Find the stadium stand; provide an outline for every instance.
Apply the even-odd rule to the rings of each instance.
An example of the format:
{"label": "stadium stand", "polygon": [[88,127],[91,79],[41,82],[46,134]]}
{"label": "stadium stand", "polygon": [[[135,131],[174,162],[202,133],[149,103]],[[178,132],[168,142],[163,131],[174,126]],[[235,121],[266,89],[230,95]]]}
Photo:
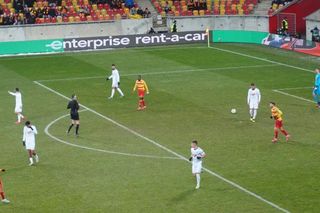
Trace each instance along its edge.
{"label": "stadium stand", "polygon": [[[131,18],[138,19],[150,16],[147,8],[141,12],[142,9],[132,0],[54,0],[0,0],[0,25],[14,25],[31,24],[56,23],[77,22],[115,20]],[[138,12],[133,13],[134,9]]]}
{"label": "stadium stand", "polygon": [[279,9],[280,9],[285,6],[291,3],[294,0],[272,0],[271,2],[271,6],[268,12],[268,15],[270,15]]}
{"label": "stadium stand", "polygon": [[193,16],[216,15],[248,15],[253,13],[255,7],[258,3],[258,0],[179,0],[172,1],[172,0],[167,1],[159,0],[152,0],[154,6],[158,12],[160,14],[164,17],[169,15],[172,16]]}

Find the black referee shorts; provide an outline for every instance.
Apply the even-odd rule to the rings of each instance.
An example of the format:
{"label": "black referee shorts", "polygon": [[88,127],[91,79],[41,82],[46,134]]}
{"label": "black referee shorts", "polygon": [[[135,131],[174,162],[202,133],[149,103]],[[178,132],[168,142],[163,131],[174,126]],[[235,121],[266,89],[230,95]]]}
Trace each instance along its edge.
{"label": "black referee shorts", "polygon": [[72,113],[70,114],[71,120],[79,120],[79,113]]}

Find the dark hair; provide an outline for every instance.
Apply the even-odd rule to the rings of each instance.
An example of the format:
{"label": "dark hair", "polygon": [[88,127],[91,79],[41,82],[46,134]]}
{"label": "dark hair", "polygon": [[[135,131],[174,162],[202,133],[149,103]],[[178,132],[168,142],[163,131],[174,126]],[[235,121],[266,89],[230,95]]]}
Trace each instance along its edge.
{"label": "dark hair", "polygon": [[255,86],[255,83],[251,83],[251,86]]}
{"label": "dark hair", "polygon": [[271,104],[276,105],[275,102],[270,102]]}
{"label": "dark hair", "polygon": [[19,91],[19,88],[15,88],[15,91]]}
{"label": "dark hair", "polygon": [[194,140],[191,142],[197,145],[198,144],[197,140]]}
{"label": "dark hair", "polygon": [[31,122],[30,121],[26,121],[25,124],[27,126],[31,124]]}
{"label": "dark hair", "polygon": [[115,64],[112,64],[112,66],[115,66]]}
{"label": "dark hair", "polygon": [[74,94],[73,93],[71,97],[72,99],[77,95]]}

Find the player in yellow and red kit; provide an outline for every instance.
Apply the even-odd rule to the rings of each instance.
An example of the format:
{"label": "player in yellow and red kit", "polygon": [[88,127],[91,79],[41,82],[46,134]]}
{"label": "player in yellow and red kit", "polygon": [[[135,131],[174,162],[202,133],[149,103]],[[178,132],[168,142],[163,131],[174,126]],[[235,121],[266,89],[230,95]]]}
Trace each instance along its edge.
{"label": "player in yellow and red kit", "polygon": [[278,140],[278,134],[279,130],[285,135],[287,143],[288,141],[290,136],[287,132],[283,127],[283,122],[282,115],[283,115],[282,111],[278,108],[274,102],[270,102],[271,114],[272,114],[270,118],[273,118],[275,120],[274,129],[274,138],[272,140],[273,143],[276,143]]}
{"label": "player in yellow and red kit", "polygon": [[[0,192],[1,202],[7,204],[11,202],[5,198],[5,194],[3,188],[3,184],[1,178],[0,179]],[[0,172],[4,172],[6,170],[4,169],[0,169]]]}
{"label": "player in yellow and red kit", "polygon": [[133,92],[137,90],[139,99],[138,106],[138,110],[142,110],[146,108],[146,105],[144,99],[145,93],[148,94],[149,94],[149,90],[147,85],[145,81],[143,80],[142,79],[140,74],[138,77],[138,78],[135,83],[133,90]]}

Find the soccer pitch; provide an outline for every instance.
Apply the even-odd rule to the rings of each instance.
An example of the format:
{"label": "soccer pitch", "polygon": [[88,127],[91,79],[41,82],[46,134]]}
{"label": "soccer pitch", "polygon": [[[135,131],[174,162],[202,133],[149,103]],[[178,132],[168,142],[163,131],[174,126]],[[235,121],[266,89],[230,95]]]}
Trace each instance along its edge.
{"label": "soccer pitch", "polygon": [[[8,172],[1,174],[7,196],[13,202],[8,205],[0,205],[0,212],[200,212],[318,212],[320,208],[319,134],[318,130],[320,115],[312,100],[311,91],[314,78],[313,70],[319,65],[319,59],[300,54],[253,45],[231,44],[215,44],[212,48],[196,45],[127,49],[69,54],[0,58],[1,136],[0,144],[1,156],[0,168],[6,168]],[[28,168],[28,156],[21,143],[23,125],[15,125],[14,100],[7,92],[18,86],[23,94],[24,114],[38,127],[37,148],[41,163]],[[190,154],[190,142],[196,138],[207,155],[204,164],[200,189],[195,191],[195,180],[191,173],[191,166],[187,159]],[[270,118],[269,101],[275,101],[284,114],[284,124],[292,137],[288,144],[281,134],[279,143],[272,144],[273,122]],[[73,93],[77,93],[81,106],[80,138],[65,133],[70,121],[66,107],[69,98]],[[250,123],[246,98],[250,82],[255,82],[263,95],[256,123]],[[139,73],[148,84],[151,94],[145,97],[148,107],[145,111],[137,111],[137,95],[131,91]],[[105,81],[105,76],[110,75],[112,62],[116,64],[121,76],[121,87],[126,97],[120,98],[117,93],[113,100],[107,100],[111,90],[111,82]],[[238,109],[236,114],[229,113],[232,108]]]}

